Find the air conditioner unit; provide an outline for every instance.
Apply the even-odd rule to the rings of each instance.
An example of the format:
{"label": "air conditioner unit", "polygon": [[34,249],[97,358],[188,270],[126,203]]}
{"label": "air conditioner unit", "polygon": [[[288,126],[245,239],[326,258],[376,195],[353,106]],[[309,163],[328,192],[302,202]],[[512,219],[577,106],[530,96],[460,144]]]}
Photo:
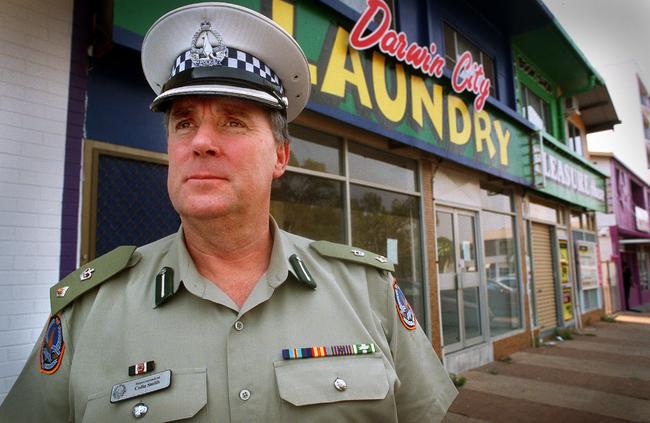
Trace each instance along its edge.
{"label": "air conditioner unit", "polygon": [[571,96],[566,98],[565,99],[565,115],[568,116],[573,115],[571,114],[576,114],[580,115],[579,105],[578,100],[576,96]]}

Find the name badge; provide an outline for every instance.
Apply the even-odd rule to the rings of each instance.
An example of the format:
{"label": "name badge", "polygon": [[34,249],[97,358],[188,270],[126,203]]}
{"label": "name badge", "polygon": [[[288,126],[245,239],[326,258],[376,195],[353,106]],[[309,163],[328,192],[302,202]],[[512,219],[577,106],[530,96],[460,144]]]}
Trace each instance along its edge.
{"label": "name badge", "polygon": [[165,389],[169,387],[171,383],[172,370],[168,370],[161,372],[137,379],[120,383],[112,386],[110,402],[115,403],[135,397],[147,394]]}

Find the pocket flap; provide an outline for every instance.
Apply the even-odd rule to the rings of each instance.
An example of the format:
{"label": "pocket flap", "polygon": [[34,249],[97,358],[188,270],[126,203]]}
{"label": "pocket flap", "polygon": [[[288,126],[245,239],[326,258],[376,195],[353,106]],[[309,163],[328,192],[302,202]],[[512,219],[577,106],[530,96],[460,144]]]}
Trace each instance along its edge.
{"label": "pocket flap", "polygon": [[[384,399],[388,393],[389,389],[388,379],[381,354],[377,353],[370,356],[340,357],[334,357],[280,361],[274,363],[276,379],[280,397],[284,400],[296,406],[343,401],[362,400],[377,400]],[[336,389],[334,382],[337,378],[344,380],[345,390]]]}
{"label": "pocket flap", "polygon": [[110,403],[110,386],[107,391],[96,394],[89,397],[83,417],[83,422],[126,421],[133,419],[132,412],[135,405],[142,402],[147,406],[147,413],[139,420],[143,422],[155,422],[172,421],[190,418],[196,415],[207,403],[207,384],[206,369],[188,369],[172,370],[171,386],[167,389],[136,397],[116,403]]}

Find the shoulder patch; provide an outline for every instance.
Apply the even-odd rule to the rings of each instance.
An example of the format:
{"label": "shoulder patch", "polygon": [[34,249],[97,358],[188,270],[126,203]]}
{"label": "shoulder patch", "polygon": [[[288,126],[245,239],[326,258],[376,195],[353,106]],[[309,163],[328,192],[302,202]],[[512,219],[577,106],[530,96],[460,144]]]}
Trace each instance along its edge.
{"label": "shoulder patch", "polygon": [[412,308],[401,289],[398,285],[396,279],[393,279],[393,288],[395,300],[396,308],[399,317],[404,327],[409,330],[415,330],[417,325],[416,318],[415,314]]}
{"label": "shoulder patch", "polygon": [[66,307],[78,297],[93,288],[101,284],[122,270],[130,264],[131,258],[136,248],[135,246],[120,246],[108,253],[90,262],[69,274],[50,289],[51,314],[55,315]]}
{"label": "shoulder patch", "polygon": [[54,374],[60,367],[65,349],[63,337],[62,323],[59,315],[52,315],[49,321],[41,342],[41,346],[39,358],[40,366],[40,372],[44,374]]}
{"label": "shoulder patch", "polygon": [[309,245],[316,250],[322,256],[340,259],[346,261],[363,264],[384,270],[394,272],[394,267],[393,263],[390,263],[386,257],[361,249],[342,244],[339,244],[327,241],[315,241]]}

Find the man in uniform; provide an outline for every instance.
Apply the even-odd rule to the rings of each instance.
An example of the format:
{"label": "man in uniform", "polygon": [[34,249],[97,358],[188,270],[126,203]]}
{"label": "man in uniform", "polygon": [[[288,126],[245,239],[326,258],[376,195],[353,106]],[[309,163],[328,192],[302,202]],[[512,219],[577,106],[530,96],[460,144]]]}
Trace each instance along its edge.
{"label": "man in uniform", "polygon": [[182,7],[161,17],[145,36],[142,51],[144,74],[157,95],[151,109],[165,112],[169,159],[168,192],[182,223],[177,233],[141,248],[120,247],[70,274],[51,289],[52,314],[24,369],[0,409],[0,422],[86,421],[91,422],[190,420],[219,422],[328,421],[428,422],[441,420],[457,393],[392,275],[393,266],[385,258],[357,248],[320,241],[316,242],[283,232],[269,216],[271,183],[284,173],[289,157],[287,123],[298,115],[309,97],[310,81],[307,60],[297,43],[275,23],[254,11],[228,4],[208,3]]}

